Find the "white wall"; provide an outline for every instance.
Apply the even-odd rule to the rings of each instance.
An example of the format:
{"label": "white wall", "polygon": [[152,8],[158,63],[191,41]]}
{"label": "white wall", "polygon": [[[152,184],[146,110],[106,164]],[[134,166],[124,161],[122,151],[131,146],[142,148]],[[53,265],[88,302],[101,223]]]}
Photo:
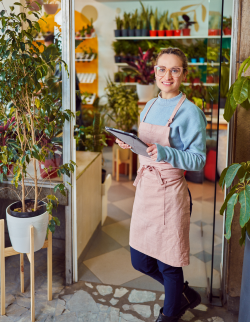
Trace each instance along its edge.
{"label": "white wall", "polygon": [[[99,64],[99,96],[103,95],[106,84],[106,79],[108,75],[112,75],[118,70],[114,63],[114,53],[111,45],[114,40],[114,29],[116,28],[115,19],[118,15],[116,11],[120,8],[120,16],[122,17],[124,12],[132,12],[136,9],[142,10],[139,1],[135,1],[99,2],[95,0],[75,0],[75,10],[81,12],[84,6],[91,5],[97,9],[98,13],[98,18],[94,25],[98,38],[99,50],[98,54]],[[169,9],[169,13],[180,11],[181,7],[191,4],[200,4],[201,0],[190,0],[190,2],[185,0],[179,1],[153,1],[143,1],[144,7],[152,7],[153,11],[157,6],[159,14],[160,13]],[[202,22],[201,6],[199,6],[196,12],[198,22],[200,27],[198,32],[194,31],[194,26],[191,27],[191,35],[208,35],[208,14],[209,10],[217,11],[221,12],[221,1],[215,0],[206,0],[201,3],[203,3],[207,10],[206,20]],[[233,0],[224,0],[226,4],[224,7],[224,12],[226,16],[230,16],[232,11],[232,6]],[[190,14],[191,19],[194,17]]]}

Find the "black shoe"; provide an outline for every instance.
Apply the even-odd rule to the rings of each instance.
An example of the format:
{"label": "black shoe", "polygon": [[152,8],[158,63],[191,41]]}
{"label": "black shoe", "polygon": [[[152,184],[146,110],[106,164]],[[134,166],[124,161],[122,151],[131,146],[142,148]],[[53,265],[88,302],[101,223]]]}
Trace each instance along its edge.
{"label": "black shoe", "polygon": [[162,314],[163,310],[163,308],[161,308],[160,311],[159,315],[156,321],[154,322],[177,322],[179,321],[179,317],[177,316],[169,317]]}
{"label": "black shoe", "polygon": [[201,302],[201,298],[200,294],[193,289],[188,286],[188,282],[186,281],[184,285],[186,285],[182,294],[181,307],[181,311],[180,309],[181,315],[179,316],[182,316],[185,312],[187,310],[190,308],[192,309],[199,305]]}

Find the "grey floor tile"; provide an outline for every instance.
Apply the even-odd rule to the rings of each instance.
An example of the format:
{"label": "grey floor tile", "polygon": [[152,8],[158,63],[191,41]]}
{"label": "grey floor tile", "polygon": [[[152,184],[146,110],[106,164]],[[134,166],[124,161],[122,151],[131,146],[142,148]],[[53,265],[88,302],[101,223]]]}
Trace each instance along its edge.
{"label": "grey floor tile", "polygon": [[135,193],[131,190],[121,185],[114,185],[116,186],[111,186],[108,193],[108,199],[110,202],[114,202],[125,199],[129,198],[134,197]]}
{"label": "grey floor tile", "polygon": [[164,292],[164,286],[157,281],[150,277],[146,275],[143,276],[138,278],[137,278],[121,285],[124,287],[132,287],[140,289],[144,289],[152,291],[160,291]]}
{"label": "grey floor tile", "polygon": [[78,267],[78,274],[79,280],[89,282],[102,283],[96,276],[93,272],[88,269],[82,262]]}
{"label": "grey floor tile", "polygon": [[123,221],[124,220],[132,218],[126,213],[122,210],[111,203],[109,204],[108,205],[108,215],[106,220],[105,221],[104,226],[115,223],[119,221]]}
{"label": "grey floor tile", "polygon": [[212,255],[206,252],[206,251],[202,251],[194,255],[192,256],[194,256],[202,261],[206,263],[210,261],[212,259]]}
{"label": "grey floor tile", "polygon": [[221,255],[222,253],[222,244],[219,244],[215,246],[214,249],[214,269],[215,269],[220,272]]}
{"label": "grey floor tile", "polygon": [[130,252],[130,246],[128,245],[124,247],[126,250]]}
{"label": "grey floor tile", "polygon": [[104,232],[101,230],[99,231],[97,235],[89,249],[89,250],[83,260],[84,261],[101,255],[115,250],[123,247],[116,241]]}

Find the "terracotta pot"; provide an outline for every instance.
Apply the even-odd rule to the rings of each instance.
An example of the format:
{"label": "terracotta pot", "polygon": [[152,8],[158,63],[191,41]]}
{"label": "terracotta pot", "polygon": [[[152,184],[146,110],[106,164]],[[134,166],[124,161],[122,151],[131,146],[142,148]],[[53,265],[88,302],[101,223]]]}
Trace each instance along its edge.
{"label": "terracotta pot", "polygon": [[181,30],[174,30],[174,36],[181,36]]}
{"label": "terracotta pot", "polygon": [[174,30],[166,30],[166,36],[170,37],[173,36],[174,36]]}
{"label": "terracotta pot", "polygon": [[58,8],[58,4],[44,4],[44,8],[48,15],[49,14],[55,14]]}
{"label": "terracotta pot", "polygon": [[231,30],[232,29],[227,28],[223,29],[224,35],[231,35]]}
{"label": "terracotta pot", "polygon": [[34,11],[39,11],[40,9],[36,2],[37,2],[41,5],[43,5],[43,0],[26,0],[26,4],[29,6],[29,10]]}
{"label": "terracotta pot", "polygon": [[193,82],[196,83],[200,83],[200,79],[201,78],[197,77],[193,79]]}
{"label": "terracotta pot", "polygon": [[151,37],[156,37],[157,35],[157,30],[150,30],[149,33]]}
{"label": "terracotta pot", "polygon": [[208,31],[208,35],[210,36],[214,36],[219,34],[218,33],[217,29],[209,29]]}
{"label": "terracotta pot", "polygon": [[160,37],[164,37],[165,35],[165,30],[158,30],[158,36]]}
{"label": "terracotta pot", "polygon": [[184,28],[186,29],[182,29],[183,36],[190,36],[191,29],[189,28]]}
{"label": "terracotta pot", "polygon": [[221,29],[217,29],[217,35],[221,35]]}
{"label": "terracotta pot", "polygon": [[[45,159],[45,162],[39,162],[39,166],[40,170],[41,178],[50,178],[50,179],[58,177],[57,172],[57,170],[60,166],[62,159],[62,157],[61,156],[57,156],[52,159]],[[48,170],[48,172],[45,171],[44,168],[47,168]],[[49,168],[50,167],[53,169],[49,170]]]}
{"label": "terracotta pot", "polygon": [[210,75],[206,77],[206,82],[209,83],[214,83],[214,76]]}
{"label": "terracotta pot", "polygon": [[135,77],[131,77],[130,75],[129,80],[129,81],[133,83],[134,81],[135,83]]}
{"label": "terracotta pot", "polygon": [[124,80],[125,82],[129,82],[130,80],[130,76],[126,76]]}

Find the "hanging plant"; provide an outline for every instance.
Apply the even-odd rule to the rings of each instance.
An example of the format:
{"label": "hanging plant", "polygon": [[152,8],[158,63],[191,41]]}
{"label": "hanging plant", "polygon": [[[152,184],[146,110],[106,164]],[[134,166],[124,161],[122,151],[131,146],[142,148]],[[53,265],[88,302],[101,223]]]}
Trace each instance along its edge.
{"label": "hanging plant", "polygon": [[41,7],[43,3],[43,0],[26,0],[27,7],[28,7],[30,11],[37,11],[41,10]]}
{"label": "hanging plant", "polygon": [[44,8],[47,14],[55,14],[57,12],[59,5],[59,1],[51,0],[44,0]]}

